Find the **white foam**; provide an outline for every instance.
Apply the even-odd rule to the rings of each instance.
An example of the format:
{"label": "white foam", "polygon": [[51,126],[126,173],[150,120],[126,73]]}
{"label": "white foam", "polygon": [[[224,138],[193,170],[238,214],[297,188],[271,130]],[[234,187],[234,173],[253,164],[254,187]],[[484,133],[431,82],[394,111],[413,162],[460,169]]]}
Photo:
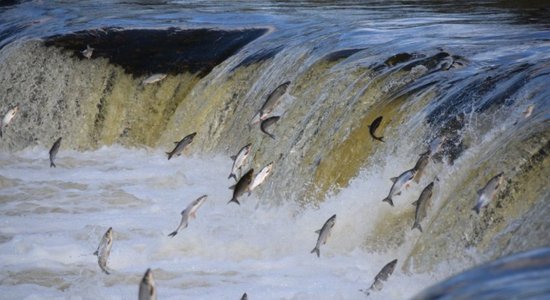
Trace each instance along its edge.
{"label": "white foam", "polygon": [[[372,230],[371,226],[386,210],[399,209],[405,198],[396,199],[396,209],[381,203],[391,184],[387,178],[396,175],[393,167],[385,168],[383,176],[362,174],[345,190],[321,204],[319,208],[302,208],[291,202],[277,207],[262,205],[256,195],[242,197],[240,206],[227,203],[232,196],[228,187],[234,183],[226,177],[232,162],[224,156],[196,157],[178,157],[169,161],[161,150],[131,149],[114,146],[90,152],[60,151],[56,160],[57,168],[48,168],[47,148],[35,147],[13,154],[0,154],[2,177],[15,179],[12,187],[0,191],[2,199],[0,236],[9,238],[0,245],[0,259],[2,271],[2,296],[11,299],[133,299],[137,297],[138,284],[146,268],[153,268],[159,299],[201,298],[206,299],[238,299],[246,291],[250,299],[365,299],[359,289],[368,288],[377,272],[390,260],[399,257],[400,263],[382,291],[373,293],[370,299],[405,299],[447,274],[442,273],[435,276],[423,274],[406,275],[401,270],[401,264],[412,244],[382,253],[370,253],[363,248],[364,239]],[[97,264],[97,257],[92,255],[107,227],[114,227],[114,241],[108,265],[113,271],[112,275],[103,274]],[[188,226],[172,238],[167,237],[179,224],[181,211],[189,202],[206,193],[208,197]],[[318,237],[315,233],[332,214],[337,214],[336,226],[327,244],[322,246],[320,259],[310,253]]]}

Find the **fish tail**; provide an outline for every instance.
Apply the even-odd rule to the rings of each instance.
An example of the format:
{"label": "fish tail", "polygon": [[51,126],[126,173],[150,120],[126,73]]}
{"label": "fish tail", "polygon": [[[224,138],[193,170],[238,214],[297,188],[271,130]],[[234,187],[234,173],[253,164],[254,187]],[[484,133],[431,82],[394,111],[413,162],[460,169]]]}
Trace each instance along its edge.
{"label": "fish tail", "polygon": [[179,232],[177,230],[173,232],[168,235],[169,237],[173,237]]}
{"label": "fish tail", "polygon": [[478,214],[480,213],[481,204],[480,206],[480,204],[476,204],[472,209],[473,210]]}
{"label": "fish tail", "polygon": [[228,203],[228,204],[232,202],[234,202],[238,204],[239,206],[240,204],[240,202],[236,199],[238,198],[232,198]]}
{"label": "fish tail", "polygon": [[320,256],[320,251],[318,247],[316,247],[309,253],[316,253],[319,258]]}
{"label": "fish tail", "polygon": [[382,202],[387,202],[392,206],[394,206],[393,202],[391,198],[392,197],[387,197],[383,199]]}
{"label": "fish tail", "polygon": [[228,179],[233,178],[236,180],[237,180],[236,175],[232,173],[228,176]]}
{"label": "fish tail", "polygon": [[50,167],[51,168],[53,168],[51,167],[56,168],[56,166],[54,162],[52,161],[51,160]]}
{"label": "fish tail", "polygon": [[375,139],[381,142],[384,142],[383,137],[384,139],[383,135],[382,137],[375,137]]}
{"label": "fish tail", "polygon": [[370,288],[365,290],[363,289],[358,290],[363,293],[367,296],[371,295],[370,294],[371,289]]}
{"label": "fish tail", "polygon": [[97,250],[92,254],[96,256],[98,255],[98,250]]}
{"label": "fish tail", "polygon": [[110,275],[110,273],[106,266],[100,266],[101,270],[108,275]]}
{"label": "fish tail", "polygon": [[413,225],[411,230],[414,230],[415,228],[417,229],[421,232],[423,232],[422,228],[420,224],[421,223],[419,223],[415,221]]}
{"label": "fish tail", "polygon": [[270,133],[267,134],[274,140],[276,139],[274,135]]}
{"label": "fish tail", "polygon": [[168,160],[170,160],[172,156],[171,152],[166,152],[166,153],[168,156]]}

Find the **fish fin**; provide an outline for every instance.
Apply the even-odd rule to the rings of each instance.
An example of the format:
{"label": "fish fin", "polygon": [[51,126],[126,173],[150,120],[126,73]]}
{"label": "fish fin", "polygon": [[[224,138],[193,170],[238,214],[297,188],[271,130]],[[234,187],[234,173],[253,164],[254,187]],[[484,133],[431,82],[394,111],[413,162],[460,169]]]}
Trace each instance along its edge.
{"label": "fish fin", "polygon": [[176,141],[173,143],[177,145],[179,142],[180,141]]}
{"label": "fish fin", "polygon": [[394,177],[390,178],[390,180],[394,183],[397,181],[398,177]]}
{"label": "fish fin", "polygon": [[230,190],[234,190],[236,186],[236,184],[233,185],[229,187]]}
{"label": "fish fin", "polygon": [[177,230],[173,232],[168,235],[169,237],[173,237],[179,232]]}
{"label": "fish fin", "polygon": [[56,168],[56,166],[54,162],[51,162],[50,164],[50,168],[53,168],[51,167]]}
{"label": "fish fin", "polygon": [[476,193],[478,194],[476,195],[481,195],[483,193],[483,189],[479,189]]}
{"label": "fish fin", "polygon": [[321,232],[321,229],[317,230],[316,229],[315,233],[318,234]]}
{"label": "fish fin", "polygon": [[233,160],[235,160],[236,159],[236,155],[232,155],[229,157]]}
{"label": "fish fin", "polygon": [[392,199],[390,197],[387,197],[381,201],[383,202],[387,202],[392,206],[394,206]]}
{"label": "fish fin", "polygon": [[401,195],[401,191],[395,194],[397,196]]}
{"label": "fish fin", "polygon": [[478,214],[480,213],[481,205],[477,204],[471,209],[473,210]]}
{"label": "fish fin", "polygon": [[413,206],[417,206],[418,204],[418,199],[416,202],[415,200],[412,204]]}
{"label": "fish fin", "polygon": [[228,203],[228,204],[232,202],[234,202],[238,204],[239,206],[240,204],[240,203],[236,198],[232,198]]}
{"label": "fish fin", "polygon": [[93,255],[98,256],[99,252],[98,254],[98,250],[96,250],[93,254]]}
{"label": "fish fin", "polygon": [[411,230],[414,230],[415,228],[419,230],[421,232],[423,232],[422,228],[420,224],[421,223],[419,223],[415,221],[415,223],[413,225]]}
{"label": "fish fin", "polygon": [[171,152],[166,152],[166,153],[168,156],[168,160],[170,160],[172,156]]}
{"label": "fish fin", "polygon": [[319,258],[320,256],[320,252],[319,248],[315,247],[310,253],[316,253]]}

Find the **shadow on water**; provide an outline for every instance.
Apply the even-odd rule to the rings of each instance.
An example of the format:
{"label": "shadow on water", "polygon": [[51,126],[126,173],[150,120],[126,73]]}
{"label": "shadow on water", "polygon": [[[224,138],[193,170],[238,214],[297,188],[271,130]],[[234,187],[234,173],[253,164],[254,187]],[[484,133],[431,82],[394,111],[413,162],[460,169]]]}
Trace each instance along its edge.
{"label": "shadow on water", "polygon": [[93,30],[81,31],[65,35],[57,35],[45,38],[45,45],[60,47],[71,51],[80,58],[85,59],[81,53],[88,45],[94,49],[92,58],[105,57],[112,63],[121,66],[127,72],[137,77],[154,73],[165,73],[173,75],[187,71],[203,76],[207,74],[217,65],[237,52],[244,46],[267,32],[267,29],[222,30],[204,29],[182,30],[177,28],[159,29],[137,29],[106,28]]}

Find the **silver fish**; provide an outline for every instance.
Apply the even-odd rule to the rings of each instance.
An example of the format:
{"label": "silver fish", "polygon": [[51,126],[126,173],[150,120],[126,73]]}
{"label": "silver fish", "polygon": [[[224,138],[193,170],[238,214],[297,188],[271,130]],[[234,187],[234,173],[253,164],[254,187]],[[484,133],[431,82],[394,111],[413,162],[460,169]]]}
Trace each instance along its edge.
{"label": "silver fish", "polygon": [[102,271],[103,270],[106,274],[110,274],[110,270],[107,267],[107,261],[109,257],[111,250],[113,242],[113,232],[112,227],[110,227],[103,236],[97,249],[93,254],[97,256],[98,256],[98,264]]}
{"label": "silver fish", "polygon": [[370,293],[370,291],[378,291],[382,289],[383,285],[383,281],[386,281],[393,272],[398,261],[397,259],[394,259],[383,267],[379,273],[375,276],[373,284],[366,290],[361,290],[359,291],[365,292],[368,296]]}
{"label": "silver fish", "polygon": [[255,188],[265,181],[265,180],[271,173],[273,166],[273,162],[271,162],[263,168],[260,171],[255,177],[250,187],[250,191],[254,190]]}
{"label": "silver fish", "polygon": [[250,185],[253,179],[253,175],[254,169],[250,169],[248,172],[243,175],[235,185],[231,187],[233,190],[233,194],[232,198],[228,203],[234,202],[240,205],[240,203],[237,198],[244,194],[246,192],[250,193]]}
{"label": "silver fish", "polygon": [[142,81],[142,85],[150,84],[158,82],[166,78],[167,76],[167,74],[157,73],[159,74],[154,74],[146,78]]}
{"label": "silver fish", "polygon": [[180,141],[173,142],[176,144],[176,145],[174,149],[170,152],[165,152],[168,156],[168,160],[170,160],[174,155],[179,156],[184,149],[187,145],[191,144],[194,138],[197,133],[195,132],[186,136]]}
{"label": "silver fish", "polygon": [[388,196],[381,201],[386,202],[387,202],[392,206],[394,206],[392,199],[393,195],[399,195],[401,194],[401,190],[402,188],[407,186],[413,179],[416,173],[416,171],[414,168],[403,172],[400,176],[391,178],[393,184],[391,188]]}
{"label": "silver fish", "polygon": [[2,122],[0,125],[0,137],[2,137],[2,132],[3,128],[8,126],[17,113],[19,109],[19,107],[17,104],[16,106],[8,111],[4,117],[3,116]]}
{"label": "silver fish", "polygon": [[203,195],[192,202],[181,212],[182,217],[179,225],[176,230],[168,235],[170,237],[174,237],[178,232],[181,229],[187,228],[189,219],[189,217],[196,218],[196,212],[201,205],[203,204],[207,197],[207,195]]}
{"label": "silver fish", "polygon": [[93,48],[88,45],[87,45],[86,49],[82,50],[81,52],[84,57],[88,59],[90,59],[92,56],[94,49],[95,48]]}
{"label": "silver fish", "polygon": [[275,139],[275,136],[272,134],[266,131],[270,126],[276,123],[281,118],[278,116],[275,116],[264,119],[261,123],[260,128],[262,132],[269,136],[273,139]]}
{"label": "silver fish", "polygon": [[532,104],[530,105],[528,105],[528,107],[526,109],[523,113],[525,118],[526,118],[530,117],[533,111],[535,106]]}
{"label": "silver fish", "polygon": [[237,155],[232,157],[234,160],[231,172],[228,178],[228,179],[232,177],[236,180],[237,180],[236,173],[241,170],[242,166],[243,166],[244,162],[250,153],[251,148],[251,144],[248,144],[243,147],[240,150]]}
{"label": "silver fish", "polygon": [[480,210],[488,205],[495,197],[504,180],[503,173],[501,172],[489,180],[485,186],[481,189],[477,191],[478,197],[476,205],[472,208],[479,214]]}
{"label": "silver fish", "polygon": [[413,169],[417,170],[414,176],[414,180],[417,184],[418,183],[423,174],[425,168],[429,162],[430,156],[430,150],[429,150],[422,154],[421,154]]}
{"label": "silver fish", "polygon": [[248,300],[248,298],[247,293],[244,293],[241,298],[241,300]]}
{"label": "silver fish", "polygon": [[50,168],[53,167],[55,168],[56,166],[54,162],[55,159],[61,144],[62,137],[59,137],[54,143],[51,148],[49,152],[50,166]]}
{"label": "silver fish", "polygon": [[156,300],[157,298],[157,294],[155,286],[155,284],[152,272],[150,268],[148,269],[147,269],[141,281],[139,288],[139,300]]}
{"label": "silver fish", "polygon": [[309,253],[316,253],[319,258],[320,256],[320,246],[326,244],[327,240],[330,236],[332,228],[334,227],[336,218],[336,214],[332,216],[326,221],[321,229],[314,232],[319,234],[315,248]]}
{"label": "silver fish", "polygon": [[426,186],[421,193],[418,200],[412,203],[412,204],[416,206],[415,216],[415,220],[412,229],[413,231],[416,227],[421,232],[423,232],[420,222],[427,216],[427,212],[431,205],[431,199],[433,191],[434,182],[432,182]]}
{"label": "silver fish", "polygon": [[282,97],[286,92],[291,82],[287,81],[280,85],[274,90],[269,94],[266,100],[262,106],[260,110],[260,120],[262,120],[266,119],[269,114],[277,107]]}
{"label": "silver fish", "polygon": [[368,126],[369,128],[369,132],[372,138],[381,142],[385,142],[383,140],[383,136],[379,137],[376,136],[375,133],[376,130],[379,126],[380,125],[383,118],[383,116],[379,116]]}

